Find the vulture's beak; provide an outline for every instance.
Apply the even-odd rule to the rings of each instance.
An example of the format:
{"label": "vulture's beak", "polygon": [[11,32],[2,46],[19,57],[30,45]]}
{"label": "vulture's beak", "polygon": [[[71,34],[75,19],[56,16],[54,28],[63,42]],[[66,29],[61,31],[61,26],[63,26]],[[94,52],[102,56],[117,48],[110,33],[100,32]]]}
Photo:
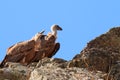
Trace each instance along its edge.
{"label": "vulture's beak", "polygon": [[56,27],[58,31],[59,29],[60,31],[63,30],[58,24]]}

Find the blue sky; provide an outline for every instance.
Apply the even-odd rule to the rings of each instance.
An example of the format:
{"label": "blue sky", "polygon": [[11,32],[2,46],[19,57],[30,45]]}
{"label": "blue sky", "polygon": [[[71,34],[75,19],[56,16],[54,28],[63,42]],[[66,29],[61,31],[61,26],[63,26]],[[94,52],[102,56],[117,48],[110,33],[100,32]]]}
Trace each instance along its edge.
{"label": "blue sky", "polygon": [[71,60],[76,54],[79,54],[82,49],[86,46],[88,42],[103,33],[107,32],[110,28],[118,26],[120,26],[120,5],[119,7],[120,0],[0,0],[0,49],[0,61],[3,59],[6,53],[7,48],[16,43],[22,41],[28,40],[38,32],[39,32],[43,29],[47,30],[46,31],[45,34],[46,34],[50,31],[50,27],[52,24],[56,24],[60,25],[63,29],[63,31],[59,32],[57,42],[61,42],[61,47],[60,49],[54,57],[58,58],[62,58],[67,60]]}

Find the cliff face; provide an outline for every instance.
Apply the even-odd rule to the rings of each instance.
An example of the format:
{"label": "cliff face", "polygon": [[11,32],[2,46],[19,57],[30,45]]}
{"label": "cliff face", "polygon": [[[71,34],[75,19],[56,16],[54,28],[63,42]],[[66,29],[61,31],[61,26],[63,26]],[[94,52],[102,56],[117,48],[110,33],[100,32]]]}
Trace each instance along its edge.
{"label": "cliff face", "polygon": [[110,31],[100,36],[89,42],[85,48],[70,61],[62,60],[64,59],[52,58],[45,58],[41,60],[38,62],[34,62],[28,65],[29,66],[24,66],[19,63],[14,63],[8,62],[6,65],[6,67],[0,69],[0,80],[6,80],[4,79],[11,80],[120,80],[120,27],[118,27],[110,29]]}

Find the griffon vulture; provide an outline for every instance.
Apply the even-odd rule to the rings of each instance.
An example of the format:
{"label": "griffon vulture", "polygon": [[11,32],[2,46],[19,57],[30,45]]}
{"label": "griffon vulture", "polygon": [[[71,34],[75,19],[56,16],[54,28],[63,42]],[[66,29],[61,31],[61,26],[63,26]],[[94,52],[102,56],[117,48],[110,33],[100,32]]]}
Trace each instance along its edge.
{"label": "griffon vulture", "polygon": [[4,67],[5,63],[8,62],[16,62],[20,63],[24,65],[27,65],[32,62],[38,61],[45,57],[51,58],[59,49],[60,48],[60,44],[55,42],[57,37],[57,30],[62,30],[62,28],[57,25],[52,25],[51,28],[51,32],[50,32],[46,35],[42,34],[45,32],[43,31],[38,33],[31,39],[27,41],[20,42],[12,46],[7,49],[7,53],[5,57],[2,62],[1,61],[0,67]]}

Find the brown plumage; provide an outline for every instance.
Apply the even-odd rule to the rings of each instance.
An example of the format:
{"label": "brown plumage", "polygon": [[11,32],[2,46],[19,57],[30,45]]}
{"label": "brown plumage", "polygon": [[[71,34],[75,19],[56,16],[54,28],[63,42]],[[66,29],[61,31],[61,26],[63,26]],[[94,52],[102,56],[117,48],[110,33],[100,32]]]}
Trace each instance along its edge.
{"label": "brown plumage", "polygon": [[27,41],[21,42],[18,43],[8,48],[7,53],[3,61],[1,62],[0,67],[3,67],[4,66],[6,62],[18,62],[24,65],[26,65],[32,62],[38,61],[45,57],[49,57],[50,58],[59,50],[60,46],[60,44],[55,42],[57,37],[57,30],[61,30],[63,29],[58,26],[59,25],[54,25],[51,27],[51,31],[53,32],[46,34],[48,35],[43,35],[43,32],[45,31],[36,34],[33,38]]}

